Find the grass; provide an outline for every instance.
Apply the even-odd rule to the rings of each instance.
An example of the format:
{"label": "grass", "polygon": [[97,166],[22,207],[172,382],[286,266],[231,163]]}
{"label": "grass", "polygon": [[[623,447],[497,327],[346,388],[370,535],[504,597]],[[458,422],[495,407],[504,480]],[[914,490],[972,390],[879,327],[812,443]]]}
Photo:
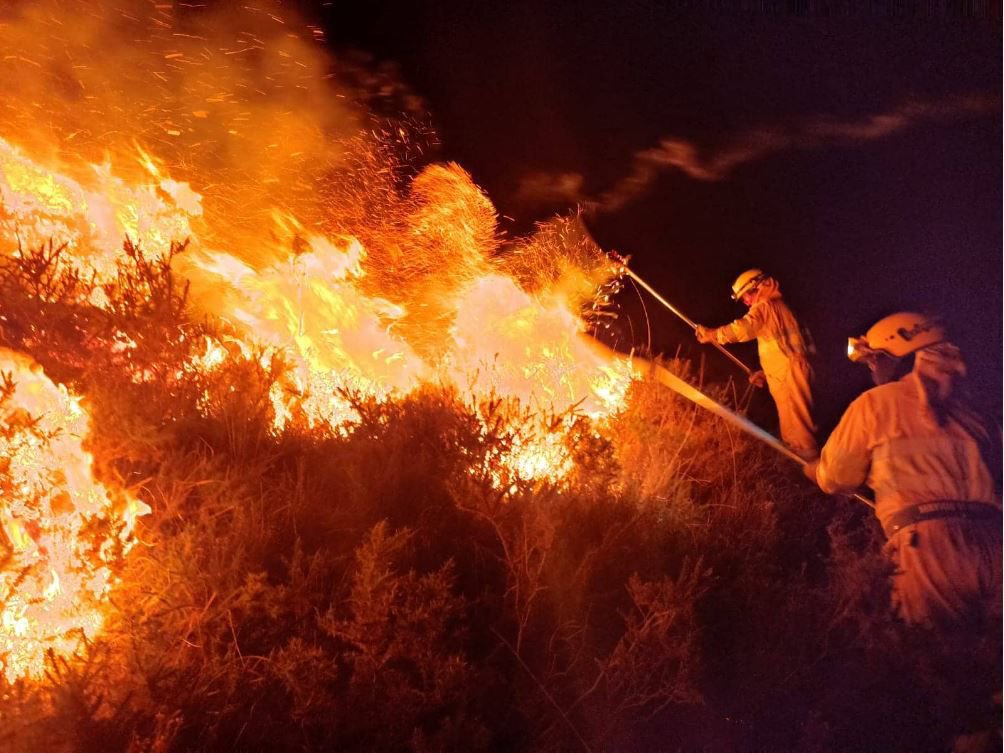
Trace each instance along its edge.
{"label": "grass", "polygon": [[[60,272],[59,253],[51,247],[5,259],[0,266],[2,345],[31,354],[53,377],[85,395],[95,423],[91,449],[103,480],[135,489],[151,506],[110,605],[107,631],[70,659],[50,657],[45,678],[4,687],[0,702],[0,747],[13,753],[43,751],[158,753],[189,751],[799,751],[936,751],[981,696],[984,663],[970,673],[967,697],[942,669],[940,647],[891,618],[880,531],[865,507],[814,492],[793,466],[652,383],[635,384],[628,408],[598,437],[584,426],[571,439],[577,467],[565,484],[523,483],[500,493],[491,476],[511,437],[505,428],[488,432],[451,391],[433,387],[386,404],[353,397],[360,423],[348,436],[294,422],[280,435],[270,431],[269,389],[281,370],[241,360],[207,376],[181,369],[210,325],[188,320],[184,288],[172,282],[170,264],[128,248],[107,314],[78,304],[87,282]],[[125,352],[113,345],[124,336],[136,344]]]}

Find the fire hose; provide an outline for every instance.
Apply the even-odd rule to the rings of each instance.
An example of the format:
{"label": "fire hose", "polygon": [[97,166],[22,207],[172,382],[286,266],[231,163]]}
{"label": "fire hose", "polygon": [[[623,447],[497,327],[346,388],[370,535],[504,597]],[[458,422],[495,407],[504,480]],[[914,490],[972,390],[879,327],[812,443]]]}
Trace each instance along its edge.
{"label": "fire hose", "polygon": [[[652,374],[656,380],[697,405],[713,413],[769,446],[779,453],[803,466],[807,465],[808,461],[801,457],[772,435],[743,416],[723,406],[658,364],[651,363]],[[854,493],[853,498],[873,508],[875,504],[860,494]]]}
{"label": "fire hose", "polygon": [[[661,384],[702,408],[716,415],[800,465],[804,466],[809,463],[775,437],[745,417],[733,411],[709,397],[702,392],[657,363],[643,359],[648,365],[648,372]],[[586,338],[594,349],[608,358],[624,357],[593,338]],[[858,493],[850,494],[854,499],[874,508],[874,503]],[[644,373],[640,368],[635,373]]]}

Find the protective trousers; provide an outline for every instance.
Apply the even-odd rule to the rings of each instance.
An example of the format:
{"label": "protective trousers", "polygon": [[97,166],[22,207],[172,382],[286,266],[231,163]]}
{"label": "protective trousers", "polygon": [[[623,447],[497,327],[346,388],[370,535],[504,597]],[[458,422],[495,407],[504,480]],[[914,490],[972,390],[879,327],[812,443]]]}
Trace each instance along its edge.
{"label": "protective trousers", "polygon": [[767,359],[761,351],[761,362],[767,381],[767,387],[777,407],[781,440],[803,458],[813,459],[819,456],[818,445],[815,438],[815,425],[812,417],[811,368],[806,358],[800,355],[784,356],[776,352]]}
{"label": "protective trousers", "polygon": [[946,518],[923,521],[899,530],[887,542],[887,552],[895,566],[893,585],[893,601],[901,617],[910,624],[923,624],[945,629],[984,624],[991,620],[1000,618],[1002,601],[1001,532],[999,520],[972,520]]}

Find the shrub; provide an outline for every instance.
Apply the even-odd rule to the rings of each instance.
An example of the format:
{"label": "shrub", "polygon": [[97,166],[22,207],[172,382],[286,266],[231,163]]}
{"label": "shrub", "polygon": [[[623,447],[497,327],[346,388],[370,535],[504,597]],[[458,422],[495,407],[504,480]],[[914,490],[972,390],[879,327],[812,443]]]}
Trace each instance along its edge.
{"label": "shrub", "polygon": [[929,641],[891,619],[880,534],[867,509],[814,492],[795,467],[654,384],[636,383],[627,410],[599,433],[581,419],[569,435],[575,470],[561,483],[519,480],[499,485],[500,461],[531,425],[519,422],[519,408],[499,402],[470,409],[452,391],[430,387],[389,403],[347,395],[360,419],[345,435],[293,420],[282,433],[273,429],[269,393],[284,371],[278,360],[233,359],[214,373],[185,369],[212,327],[190,321],[167,259],[151,260],[128,244],[118,280],[101,289],[111,305],[100,313],[85,303],[96,287],[62,265],[60,249],[50,246],[0,262],[2,344],[31,354],[54,376],[85,394],[96,425],[91,443],[100,477],[134,489],[153,507],[121,574],[103,635],[70,659],[51,657],[44,680],[5,687],[0,703],[3,749],[167,753],[178,751],[467,751],[471,750],[916,751],[945,736],[959,715],[918,713],[950,691]]}

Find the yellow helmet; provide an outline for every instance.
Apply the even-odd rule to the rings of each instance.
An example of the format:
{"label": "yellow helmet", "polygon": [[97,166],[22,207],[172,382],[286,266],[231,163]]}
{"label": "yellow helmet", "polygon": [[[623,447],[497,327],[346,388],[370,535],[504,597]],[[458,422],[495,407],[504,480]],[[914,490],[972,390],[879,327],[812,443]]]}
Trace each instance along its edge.
{"label": "yellow helmet", "polygon": [[756,268],[752,268],[740,274],[732,285],[732,300],[739,300],[743,295],[756,287],[767,275],[761,270]]}
{"label": "yellow helmet", "polygon": [[945,331],[937,318],[913,312],[900,312],[886,317],[875,323],[863,337],[849,338],[848,345],[848,358],[856,362],[880,352],[895,358],[900,358],[932,345],[943,342],[946,336]]}

